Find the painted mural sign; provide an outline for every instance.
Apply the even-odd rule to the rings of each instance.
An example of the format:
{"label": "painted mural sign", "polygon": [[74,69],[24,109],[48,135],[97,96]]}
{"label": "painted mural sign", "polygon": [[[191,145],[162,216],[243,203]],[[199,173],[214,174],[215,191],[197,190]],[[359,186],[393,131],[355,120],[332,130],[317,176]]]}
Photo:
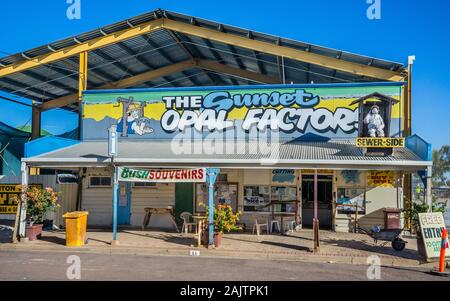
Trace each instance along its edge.
{"label": "painted mural sign", "polygon": [[202,182],[206,182],[206,173],[205,168],[189,169],[139,169],[124,167],[118,167],[118,181],[139,182]]}
{"label": "painted mural sign", "polygon": [[[440,254],[441,244],[442,241],[441,236],[442,230],[446,227],[443,215],[441,212],[433,212],[431,213],[419,213],[419,221],[421,232],[423,239],[427,258],[431,259],[434,258],[439,258]],[[447,250],[446,255],[449,256],[448,252]]]}
{"label": "painted mural sign", "polygon": [[[294,139],[309,133],[317,136],[332,137],[357,137],[359,117],[358,104],[352,104],[353,101],[374,92],[382,93],[396,99],[400,99],[401,84],[393,83],[332,85],[296,85],[182,88],[173,88],[95,91],[85,91],[83,98],[83,139],[107,139],[107,129],[115,123],[121,138],[148,139],[162,139],[171,138],[180,133],[203,136],[214,134],[223,135],[233,133],[237,139],[268,132],[277,133],[281,139]],[[391,121],[390,136],[400,136],[400,106],[394,103],[389,117]]]}
{"label": "painted mural sign", "polygon": [[394,187],[395,181],[395,177],[396,173],[392,171],[368,171],[367,174],[367,185],[373,187],[385,187],[390,188]]}
{"label": "painted mural sign", "polygon": [[[16,214],[18,205],[13,201],[15,197],[20,198],[21,190],[21,185],[15,184],[0,184],[0,215],[7,215]],[[42,185],[38,184],[31,184],[30,187],[42,188]]]}

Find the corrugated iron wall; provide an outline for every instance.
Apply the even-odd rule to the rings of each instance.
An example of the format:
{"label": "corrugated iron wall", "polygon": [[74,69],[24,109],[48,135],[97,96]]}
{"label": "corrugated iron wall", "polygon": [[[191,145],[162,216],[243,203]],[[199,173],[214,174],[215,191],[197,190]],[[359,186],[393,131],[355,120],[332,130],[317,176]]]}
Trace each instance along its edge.
{"label": "corrugated iron wall", "polygon": [[[56,182],[56,175],[29,175],[29,184],[40,184],[44,187],[50,187],[54,190],[60,192],[59,202],[61,206],[58,211],[53,214],[48,215],[47,218],[53,218],[54,224],[59,227],[60,225],[64,225],[64,220],[62,217],[63,214],[69,211],[75,211],[76,209],[77,194],[78,184],[74,183],[58,184]],[[0,178],[0,184],[21,184],[21,176],[4,176]],[[15,219],[15,215],[2,215],[1,219]]]}
{"label": "corrugated iron wall", "polygon": [[76,211],[78,184],[74,183],[66,183],[64,184],[57,184],[57,189],[60,193],[59,202],[60,206],[61,206],[55,214],[54,219],[54,225],[59,226],[65,226],[64,219],[62,216],[64,213],[72,211]]}

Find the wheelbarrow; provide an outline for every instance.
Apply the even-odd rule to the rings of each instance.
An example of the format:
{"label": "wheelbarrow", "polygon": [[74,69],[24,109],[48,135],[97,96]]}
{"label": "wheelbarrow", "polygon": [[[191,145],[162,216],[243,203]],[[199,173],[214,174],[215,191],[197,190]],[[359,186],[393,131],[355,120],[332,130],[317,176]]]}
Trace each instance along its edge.
{"label": "wheelbarrow", "polygon": [[401,233],[404,229],[381,229],[377,226],[376,226],[370,230],[370,231],[360,227],[358,227],[358,232],[361,233],[366,234],[374,239],[375,245],[380,241],[385,241],[380,245],[384,246],[390,242],[393,249],[397,251],[402,251],[406,246],[407,241],[403,240],[401,237]]}

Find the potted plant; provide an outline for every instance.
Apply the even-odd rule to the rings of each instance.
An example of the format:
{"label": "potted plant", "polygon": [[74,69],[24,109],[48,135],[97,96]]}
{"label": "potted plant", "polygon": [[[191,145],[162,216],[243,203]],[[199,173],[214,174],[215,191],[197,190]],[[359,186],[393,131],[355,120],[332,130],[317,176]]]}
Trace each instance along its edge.
{"label": "potted plant", "polygon": [[[30,240],[35,240],[41,237],[44,218],[45,212],[55,212],[60,206],[58,203],[58,193],[56,192],[50,187],[45,188],[45,189],[37,187],[29,187],[25,189],[26,199],[27,224],[26,229],[26,236]],[[20,200],[14,200],[17,202]]]}
{"label": "potted plant", "polygon": [[[410,220],[411,222],[412,230],[417,234],[417,240],[418,252],[420,256],[424,257],[426,256],[424,243],[420,229],[419,217],[418,213],[425,213],[429,211],[429,205],[422,201],[417,202],[412,202],[411,207],[403,210],[405,215],[405,219]],[[440,212],[444,213],[446,210],[447,202],[436,202],[433,196],[431,212]]]}
{"label": "potted plant", "polygon": [[[239,220],[240,212],[234,213],[232,207],[229,205],[219,205],[214,208],[214,243],[215,247],[220,247],[224,231],[228,232],[232,231],[240,230],[240,227],[236,226],[236,224]],[[209,221],[207,218],[205,225],[202,238],[203,244],[207,245],[209,238]],[[210,211],[207,205],[199,204],[205,208],[206,212]]]}

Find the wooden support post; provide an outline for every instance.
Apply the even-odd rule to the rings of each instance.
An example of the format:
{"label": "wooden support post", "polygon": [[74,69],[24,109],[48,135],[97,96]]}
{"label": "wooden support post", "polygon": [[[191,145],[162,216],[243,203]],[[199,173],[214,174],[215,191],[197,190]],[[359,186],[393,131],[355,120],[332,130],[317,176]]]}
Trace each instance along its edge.
{"label": "wooden support post", "polygon": [[[403,89],[404,93],[403,101],[403,137],[409,137],[412,133],[412,108],[412,64],[415,58],[411,57],[408,57],[407,80],[407,86]],[[412,187],[412,175],[413,174],[409,173],[404,175],[403,182],[403,194],[404,208],[411,208],[413,200]],[[411,221],[407,221],[406,223],[409,227],[412,231],[412,226]]]}
{"label": "wooden support post", "polygon": [[34,100],[33,102],[32,111],[32,119],[31,138],[33,140],[39,138],[41,134],[41,111],[39,107],[34,104]]}
{"label": "wooden support post", "polygon": [[407,87],[407,91],[405,99],[405,109],[406,113],[405,120],[406,124],[405,131],[405,136],[410,136],[412,133],[412,62],[409,62],[408,65]]}
{"label": "wooden support post", "polygon": [[26,209],[27,205],[26,194],[26,190],[28,186],[29,178],[29,169],[26,163],[22,161],[21,165],[22,181],[21,185],[22,191],[21,195],[20,204],[17,210],[20,210],[19,214],[16,215],[16,219],[15,224],[13,235],[13,240],[18,238],[16,236],[25,237],[26,233]]}
{"label": "wooden support post", "polygon": [[79,118],[78,131],[79,129],[78,137],[81,141],[81,134],[82,128],[81,130],[82,120],[82,111],[81,107],[82,99],[82,91],[87,90],[88,68],[88,53],[86,50],[85,52],[81,52],[79,56],[79,78],[78,97],[78,101],[79,111],[78,109]]}
{"label": "wooden support post", "polygon": [[320,245],[319,240],[319,229],[318,208],[318,180],[317,169],[315,169],[314,172],[314,209],[313,230],[313,238],[314,246],[313,251],[318,253]]}

